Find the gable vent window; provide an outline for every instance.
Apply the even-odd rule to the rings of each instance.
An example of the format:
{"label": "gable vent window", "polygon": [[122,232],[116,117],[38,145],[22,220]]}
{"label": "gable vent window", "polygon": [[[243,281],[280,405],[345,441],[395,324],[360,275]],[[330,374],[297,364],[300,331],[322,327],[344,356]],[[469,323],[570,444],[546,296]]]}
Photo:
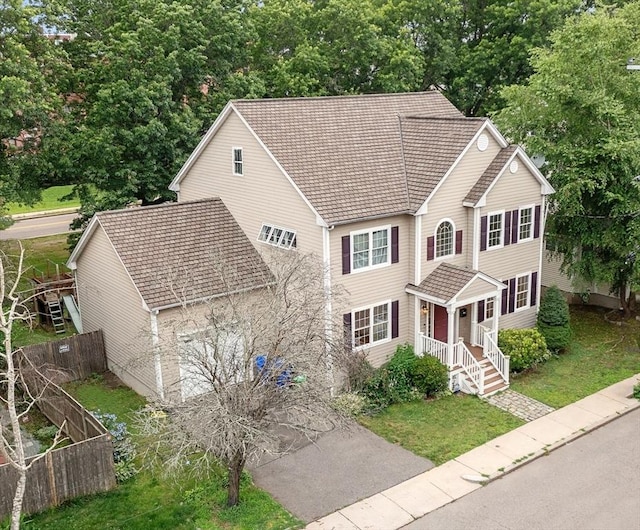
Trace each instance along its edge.
{"label": "gable vent window", "polygon": [[258,240],[265,243],[282,248],[289,249],[293,249],[297,248],[297,240],[295,231],[274,226],[273,225],[263,224],[259,233]]}
{"label": "gable vent window", "polygon": [[243,176],[243,148],[233,148],[233,175]]}

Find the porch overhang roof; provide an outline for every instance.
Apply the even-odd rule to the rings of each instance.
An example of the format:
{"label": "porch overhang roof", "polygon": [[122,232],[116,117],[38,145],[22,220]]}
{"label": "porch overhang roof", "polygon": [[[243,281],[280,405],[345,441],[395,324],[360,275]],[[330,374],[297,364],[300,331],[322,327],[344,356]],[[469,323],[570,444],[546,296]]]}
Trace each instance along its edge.
{"label": "porch overhang roof", "polygon": [[462,305],[489,297],[498,293],[507,287],[502,282],[480,271],[465,268],[446,263],[442,263],[418,285],[407,284],[405,291],[422,299],[442,305]]}

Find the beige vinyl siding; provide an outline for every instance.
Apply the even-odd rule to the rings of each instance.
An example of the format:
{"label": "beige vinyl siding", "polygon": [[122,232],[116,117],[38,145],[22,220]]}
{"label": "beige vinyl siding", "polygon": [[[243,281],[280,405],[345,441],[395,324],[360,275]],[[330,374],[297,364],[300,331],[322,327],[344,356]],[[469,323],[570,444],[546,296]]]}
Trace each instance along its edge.
{"label": "beige vinyl siding", "polygon": [[[410,237],[414,220],[412,216],[406,215],[337,226],[330,233],[331,263],[332,283],[345,291],[345,302],[340,310],[345,313],[361,307],[373,305],[387,301],[399,300],[399,337],[379,345],[366,348],[368,360],[375,366],[379,366],[389,359],[398,344],[409,342],[413,343],[413,336],[409,335],[413,324],[413,300],[409,308],[410,298],[405,291],[406,284],[413,281],[413,263],[409,249],[413,242]],[[359,230],[369,230],[385,226],[399,226],[399,262],[382,268],[342,275],[342,237]],[[389,257],[391,254],[391,240],[389,240]]]}
{"label": "beige vinyl siding", "polygon": [[[472,249],[473,211],[461,205],[464,198],[484,172],[501,148],[489,134],[489,147],[484,151],[479,151],[475,143],[473,143],[452,172],[434,193],[427,205],[427,213],[423,218],[421,250],[422,275],[423,279],[443,261],[460,266],[472,267]],[[463,230],[463,245],[462,254],[444,258],[427,261],[427,237],[434,236],[440,222],[445,219],[450,219],[455,224],[455,230]]]}
{"label": "beige vinyl siding", "polygon": [[[555,285],[561,290],[569,293],[576,292],[569,278],[561,272],[560,267],[563,259],[559,256],[552,256],[550,252],[544,251],[542,266],[542,285],[549,287]],[[576,291],[580,291],[579,287]]]}
{"label": "beige vinyl siding", "polygon": [[88,333],[102,328],[109,368],[134,390],[145,395],[154,395],[156,388],[155,375],[150,345],[151,329],[149,313],[143,309],[141,297],[137,292],[102,228],[98,226],[77,261],[76,281],[80,309],[84,331]]}
{"label": "beige vinyl siding", "polygon": [[[537,315],[537,307],[535,306],[520,311],[500,316],[499,319],[499,325],[500,329],[515,328],[530,328],[535,326]],[[498,299],[498,309],[500,302]]]}
{"label": "beige vinyl siding", "polygon": [[491,293],[495,292],[495,286],[480,278],[476,278],[470,285],[463,289],[457,298],[460,301],[477,298],[482,295],[491,296],[487,293]]}
{"label": "beige vinyl siding", "polygon": [[[256,241],[263,222],[296,231],[298,249],[304,253],[313,252],[322,256],[322,228],[316,224],[316,216],[236,114],[232,111],[180,184],[179,200],[184,201],[219,196],[247,235],[260,252],[267,244]],[[243,176],[232,175],[232,151],[234,147],[243,147]]]}
{"label": "beige vinyl siding", "polygon": [[[542,201],[540,184],[520,160],[519,167],[516,173],[511,173],[508,167],[489,192],[487,198],[486,206],[481,209],[481,217],[494,212],[503,211],[505,214],[520,207],[531,206],[541,205]],[[498,279],[507,279],[528,271],[538,271],[540,261],[540,253],[543,248],[543,239],[541,230],[541,237],[495,249],[489,249],[479,252],[479,270]]]}

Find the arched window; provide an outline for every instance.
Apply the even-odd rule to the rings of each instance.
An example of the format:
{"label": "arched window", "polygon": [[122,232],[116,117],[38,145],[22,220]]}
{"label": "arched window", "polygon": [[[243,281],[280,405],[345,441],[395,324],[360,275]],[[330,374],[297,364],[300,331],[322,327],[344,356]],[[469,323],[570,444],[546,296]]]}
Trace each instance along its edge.
{"label": "arched window", "polygon": [[436,250],[435,254],[436,258],[449,256],[454,254],[454,229],[452,223],[448,221],[443,221],[438,227],[436,231]]}

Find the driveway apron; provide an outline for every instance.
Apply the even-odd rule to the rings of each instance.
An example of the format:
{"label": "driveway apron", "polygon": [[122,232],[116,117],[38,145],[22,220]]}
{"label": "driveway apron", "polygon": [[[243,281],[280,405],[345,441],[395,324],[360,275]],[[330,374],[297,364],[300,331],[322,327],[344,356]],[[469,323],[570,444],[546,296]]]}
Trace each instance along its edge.
{"label": "driveway apron", "polygon": [[313,443],[307,443],[291,453],[267,462],[263,461],[249,466],[255,483],[261,488],[267,491],[290,512],[305,522],[309,522],[369,496],[373,495],[434,467],[433,463],[383,439],[362,427],[357,425],[345,430],[334,430],[323,434]]}

